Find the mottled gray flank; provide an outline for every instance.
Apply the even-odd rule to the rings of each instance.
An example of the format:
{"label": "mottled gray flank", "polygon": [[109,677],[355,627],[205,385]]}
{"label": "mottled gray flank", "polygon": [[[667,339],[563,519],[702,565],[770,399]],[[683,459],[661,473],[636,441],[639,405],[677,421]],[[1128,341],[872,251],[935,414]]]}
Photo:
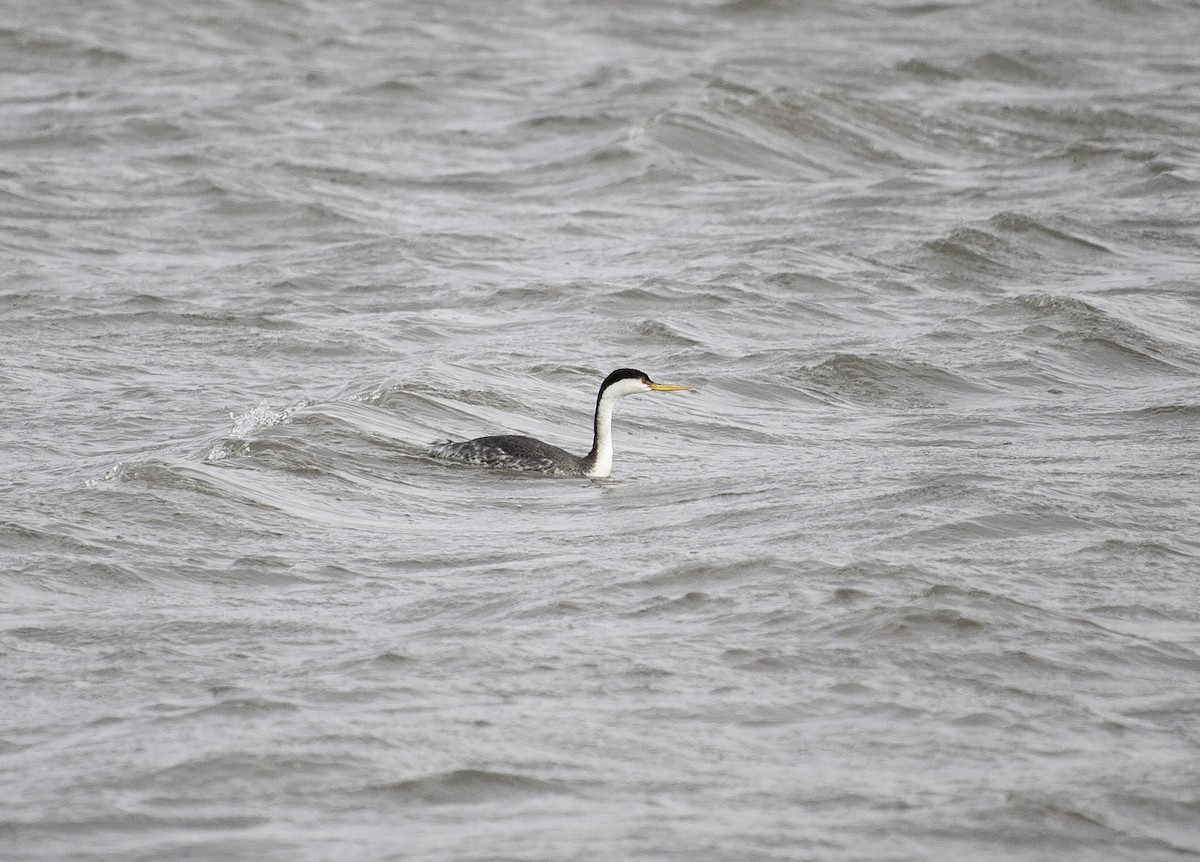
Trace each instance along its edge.
{"label": "mottled gray flank", "polygon": [[[337,2],[333,1],[5,3],[0,28],[0,850],[4,862],[94,860],[846,860],[1179,860],[1200,858],[1200,11],[1190,0],[1029,3],[745,0]],[[623,364],[700,391],[630,400],[616,413],[614,478],[598,481],[447,467],[426,454],[429,441],[515,433],[585,453],[597,380]]]}
{"label": "mottled gray flank", "polygon": [[516,435],[492,435],[459,442],[441,441],[431,447],[430,454],[434,457],[475,466],[483,466],[527,472],[539,472],[552,475],[581,477],[585,475],[585,462],[583,457],[577,456],[560,448],[531,437]]}

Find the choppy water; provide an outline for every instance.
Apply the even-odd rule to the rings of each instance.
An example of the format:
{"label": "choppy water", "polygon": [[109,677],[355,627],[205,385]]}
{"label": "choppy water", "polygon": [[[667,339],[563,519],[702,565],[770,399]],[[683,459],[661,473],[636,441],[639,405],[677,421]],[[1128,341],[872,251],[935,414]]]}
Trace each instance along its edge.
{"label": "choppy water", "polygon": [[[5,859],[1142,860],[1200,858],[1200,5],[1194,2],[590,2],[109,2],[6,5],[0,27],[0,381],[4,394],[0,495],[0,841]],[[439,464],[422,455],[434,438],[526,432],[583,454],[597,381],[623,364],[700,392],[628,399],[617,408],[615,477],[603,482],[518,476]]]}

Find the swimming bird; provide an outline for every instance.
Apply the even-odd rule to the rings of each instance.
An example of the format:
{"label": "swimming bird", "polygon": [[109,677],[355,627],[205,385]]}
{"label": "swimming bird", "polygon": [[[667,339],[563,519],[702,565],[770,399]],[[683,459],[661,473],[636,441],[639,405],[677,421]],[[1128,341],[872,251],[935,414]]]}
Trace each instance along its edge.
{"label": "swimming bird", "polygon": [[611,422],[614,406],[619,399],[636,393],[692,390],[693,387],[653,383],[645,373],[634,369],[620,368],[608,375],[600,386],[594,414],[594,443],[589,453],[581,457],[531,437],[516,435],[487,436],[461,442],[443,441],[434,444],[429,451],[433,457],[469,464],[559,475],[604,478],[611,476],[613,460]]}

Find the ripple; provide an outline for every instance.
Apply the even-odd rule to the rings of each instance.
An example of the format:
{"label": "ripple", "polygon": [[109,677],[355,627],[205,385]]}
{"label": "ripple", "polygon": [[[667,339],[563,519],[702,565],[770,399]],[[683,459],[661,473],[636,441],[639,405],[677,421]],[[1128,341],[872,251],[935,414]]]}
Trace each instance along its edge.
{"label": "ripple", "polygon": [[[289,701],[252,697],[228,698],[217,703],[186,712],[182,717],[193,718],[214,717],[254,717],[279,713],[297,712],[299,708],[298,704]],[[182,716],[173,716],[170,721],[177,721]]]}
{"label": "ripple", "polygon": [[563,795],[567,789],[559,784],[517,774],[477,769],[465,768],[387,784],[365,787],[358,793],[370,796],[384,796],[402,804],[455,805],[476,805],[503,802],[518,798],[545,795]]}

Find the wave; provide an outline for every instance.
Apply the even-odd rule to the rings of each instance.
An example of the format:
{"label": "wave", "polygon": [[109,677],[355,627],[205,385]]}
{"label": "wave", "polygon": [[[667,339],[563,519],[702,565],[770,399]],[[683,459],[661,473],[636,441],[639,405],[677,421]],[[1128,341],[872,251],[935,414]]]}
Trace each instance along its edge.
{"label": "wave", "polygon": [[984,396],[994,391],[990,386],[977,382],[966,376],[919,361],[904,359],[887,359],[871,355],[841,354],[802,372],[799,376],[808,389],[821,393],[828,401],[895,406],[924,406],[949,403]]}
{"label": "wave", "polygon": [[1040,294],[1022,294],[989,309],[993,313],[1004,315],[1013,313],[1027,320],[1026,333],[1051,344],[1077,361],[1094,375],[1103,370],[1119,370],[1130,373],[1159,372],[1188,373],[1200,360],[1189,348],[1157,336],[1095,303],[1077,297]]}
{"label": "wave", "polygon": [[963,282],[995,288],[1020,276],[1027,279],[1030,272],[1039,270],[1075,278],[1098,271],[1109,265],[1105,257],[1114,253],[1109,243],[1097,235],[1095,230],[1063,217],[1035,217],[1026,213],[1005,211],[996,214],[985,221],[958,227],[945,236],[926,241],[917,257],[917,266],[936,274],[938,282],[960,290]]}
{"label": "wave", "polygon": [[655,115],[639,137],[652,143],[661,156],[716,170],[732,178],[823,181],[833,176],[857,175],[883,168],[908,171],[945,164],[946,154],[943,138],[949,133],[946,128],[932,128],[901,105],[842,92],[811,93],[782,88],[772,92],[759,92],[748,95],[719,78],[712,81],[706,98],[685,107],[672,108]]}
{"label": "wave", "polygon": [[1078,387],[1106,390],[1105,409],[1118,409],[1134,400],[1129,409],[1167,406],[1160,403],[1138,403],[1129,395],[1117,395],[1115,389],[1154,381],[1163,398],[1179,397],[1181,406],[1189,404],[1195,393],[1189,383],[1200,366],[1200,348],[1161,310],[1149,310],[1128,303],[1119,295],[1111,299],[1065,294],[1019,293],[986,303],[942,321],[927,334],[933,343],[971,350],[963,358],[976,376],[1001,390],[1024,396],[1049,390],[1056,395]]}
{"label": "wave", "polygon": [[475,805],[507,801],[515,798],[543,795],[564,795],[567,791],[564,785],[518,774],[469,768],[431,774],[417,778],[367,786],[357,792],[362,795],[387,797],[394,802],[413,804],[442,805]]}
{"label": "wave", "polygon": [[1158,424],[1166,422],[1178,423],[1190,426],[1200,420],[1200,403],[1184,404],[1175,403],[1134,409],[1126,412],[1122,415],[1130,418],[1150,420]]}
{"label": "wave", "polygon": [[1080,67],[1059,53],[1041,53],[1027,50],[1005,51],[992,50],[983,53],[959,65],[957,72],[963,78],[980,79],[1024,86],[1033,85],[1051,87],[1063,87],[1078,83]]}

